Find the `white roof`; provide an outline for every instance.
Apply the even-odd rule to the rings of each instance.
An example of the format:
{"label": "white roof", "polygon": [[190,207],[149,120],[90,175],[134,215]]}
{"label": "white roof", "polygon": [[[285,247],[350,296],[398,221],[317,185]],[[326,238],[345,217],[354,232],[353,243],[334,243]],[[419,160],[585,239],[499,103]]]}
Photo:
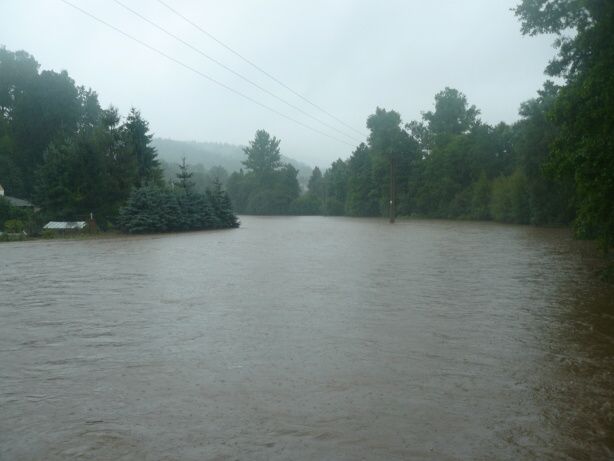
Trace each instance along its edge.
{"label": "white roof", "polygon": [[18,207],[33,207],[32,203],[26,200],[8,196],[4,196],[4,200],[5,199],[12,205]]}
{"label": "white roof", "polygon": [[46,229],[69,230],[78,230],[86,228],[86,222],[82,221],[70,222],[49,221],[43,228]]}

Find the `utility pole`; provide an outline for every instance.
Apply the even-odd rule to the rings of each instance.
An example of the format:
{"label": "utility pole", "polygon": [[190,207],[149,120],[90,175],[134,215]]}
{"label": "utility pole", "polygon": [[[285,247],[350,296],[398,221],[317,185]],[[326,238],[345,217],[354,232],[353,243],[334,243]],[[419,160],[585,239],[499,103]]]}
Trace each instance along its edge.
{"label": "utility pole", "polygon": [[396,202],[395,191],[396,187],[395,186],[394,165],[394,161],[391,155],[390,160],[390,186],[389,217],[389,221],[392,225],[395,221],[396,217]]}

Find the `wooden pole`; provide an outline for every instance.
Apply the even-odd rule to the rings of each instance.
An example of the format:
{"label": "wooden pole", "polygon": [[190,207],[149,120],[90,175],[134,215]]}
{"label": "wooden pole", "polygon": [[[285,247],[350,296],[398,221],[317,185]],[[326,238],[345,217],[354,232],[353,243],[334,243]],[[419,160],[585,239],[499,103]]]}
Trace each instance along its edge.
{"label": "wooden pole", "polygon": [[394,167],[394,163],[392,157],[390,159],[390,194],[389,208],[390,206],[389,213],[389,221],[391,224],[395,222],[396,216],[396,205],[395,188]]}

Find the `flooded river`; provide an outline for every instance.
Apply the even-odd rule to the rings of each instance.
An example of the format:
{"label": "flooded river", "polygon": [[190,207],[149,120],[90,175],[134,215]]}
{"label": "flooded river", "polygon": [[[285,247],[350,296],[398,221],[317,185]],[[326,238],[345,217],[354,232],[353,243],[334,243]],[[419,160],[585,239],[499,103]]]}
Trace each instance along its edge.
{"label": "flooded river", "polygon": [[4,461],[93,459],[110,460],[325,460],[606,459],[614,457],[614,291],[594,278],[595,261],[590,244],[571,241],[568,231],[481,223],[436,221],[402,221],[392,226],[381,220],[309,217],[285,218],[244,217],[238,230],[78,241],[40,241],[0,244],[0,459]]}

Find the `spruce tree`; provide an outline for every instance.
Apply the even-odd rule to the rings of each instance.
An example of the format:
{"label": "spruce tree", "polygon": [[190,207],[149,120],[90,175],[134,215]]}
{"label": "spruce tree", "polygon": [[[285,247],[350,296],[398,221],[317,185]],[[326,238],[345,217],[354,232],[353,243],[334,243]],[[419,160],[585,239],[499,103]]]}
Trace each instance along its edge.
{"label": "spruce tree", "polygon": [[183,157],[182,162],[179,166],[180,171],[176,174],[177,180],[174,184],[177,187],[181,189],[184,193],[189,195],[193,191],[194,183],[190,180],[194,174],[189,171],[187,166],[185,157]]}

